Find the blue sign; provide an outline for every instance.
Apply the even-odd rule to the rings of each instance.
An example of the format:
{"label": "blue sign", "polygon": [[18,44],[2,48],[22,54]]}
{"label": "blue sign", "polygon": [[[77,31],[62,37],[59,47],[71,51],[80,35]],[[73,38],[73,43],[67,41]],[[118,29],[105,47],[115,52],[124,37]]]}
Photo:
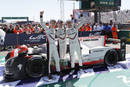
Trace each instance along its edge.
{"label": "blue sign", "polygon": [[30,35],[24,34],[20,34],[19,37],[18,42],[20,45],[25,44],[41,44],[46,43],[46,36],[43,34],[28,34]]}
{"label": "blue sign", "polygon": [[[11,45],[15,45],[30,44],[41,44],[46,43],[46,35],[42,33],[31,34],[27,34],[23,33],[24,34],[15,35],[17,34],[6,34],[4,42],[4,45],[8,46]],[[85,37],[92,36],[101,35],[101,32],[93,31],[90,32],[86,31],[87,32],[83,31],[85,32],[79,32],[79,37]]]}
{"label": "blue sign", "polygon": [[23,34],[25,33],[17,35],[15,34],[6,34],[4,42],[4,45],[8,46],[11,45],[16,45],[29,44],[41,44],[46,43],[46,38],[45,34],[41,33],[37,34]]}

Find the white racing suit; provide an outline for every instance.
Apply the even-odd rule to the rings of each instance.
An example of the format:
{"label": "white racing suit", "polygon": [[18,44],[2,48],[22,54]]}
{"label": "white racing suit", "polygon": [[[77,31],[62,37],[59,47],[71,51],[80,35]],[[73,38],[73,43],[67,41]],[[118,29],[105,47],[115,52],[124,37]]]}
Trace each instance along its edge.
{"label": "white racing suit", "polygon": [[66,30],[61,28],[58,28],[56,34],[58,37],[59,51],[59,55],[61,59],[64,59],[65,58],[67,46],[66,45]]}
{"label": "white racing suit", "polygon": [[[78,38],[78,29],[84,24],[84,21],[81,22],[79,25],[76,26],[76,25],[73,25],[73,27],[72,28],[69,28],[67,29],[67,34],[69,39],[69,45],[70,45],[70,48],[69,49],[70,49],[70,58],[71,58],[71,68],[74,68],[75,67],[75,58],[76,58],[76,55],[77,55],[78,59],[79,59],[79,66],[82,66],[82,54],[81,54],[80,43]],[[77,54],[75,55],[75,54]]]}
{"label": "white racing suit", "polygon": [[1,29],[0,30],[0,45],[4,45],[5,37],[6,33]]}
{"label": "white racing suit", "polygon": [[59,61],[59,57],[57,49],[55,42],[55,29],[49,28],[46,27],[45,23],[43,23],[42,17],[40,20],[41,22],[42,27],[45,31],[47,38],[47,39],[49,43],[49,61],[48,70],[50,74],[51,72],[50,67],[52,58],[54,58],[56,65],[56,71],[59,72],[60,72],[60,66]]}

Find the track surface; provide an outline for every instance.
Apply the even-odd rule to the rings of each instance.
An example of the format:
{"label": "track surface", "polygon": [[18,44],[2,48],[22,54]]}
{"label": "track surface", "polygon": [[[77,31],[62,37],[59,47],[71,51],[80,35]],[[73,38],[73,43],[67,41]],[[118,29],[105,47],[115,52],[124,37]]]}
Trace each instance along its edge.
{"label": "track surface", "polygon": [[[9,52],[7,51],[0,52],[0,87],[130,87],[130,45],[127,45],[127,60],[117,64],[117,65],[111,67],[107,67],[99,66],[87,69],[84,69],[85,72],[81,74],[80,73],[76,74],[68,74],[62,77],[56,76],[58,75],[53,75],[56,79],[50,82],[44,81],[48,78],[46,77],[45,77],[33,79],[20,80],[12,82],[4,82],[3,79],[4,61],[4,56]],[[119,47],[119,43],[118,45],[114,45],[110,44],[106,46],[108,46]]]}

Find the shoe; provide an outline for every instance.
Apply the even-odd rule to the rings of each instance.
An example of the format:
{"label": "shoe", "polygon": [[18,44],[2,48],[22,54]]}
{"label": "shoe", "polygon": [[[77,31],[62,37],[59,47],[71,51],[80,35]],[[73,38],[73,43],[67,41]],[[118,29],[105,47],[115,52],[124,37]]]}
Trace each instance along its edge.
{"label": "shoe", "polygon": [[83,69],[81,69],[77,72],[81,74],[85,73]]}
{"label": "shoe", "polygon": [[48,74],[47,78],[43,78],[44,81],[47,82],[51,82],[55,80],[54,76],[53,78],[51,74]]}
{"label": "shoe", "polygon": [[72,75],[75,71],[76,70],[71,70],[70,75]]}
{"label": "shoe", "polygon": [[77,74],[78,70],[72,70],[70,73],[70,75],[75,74]]}
{"label": "shoe", "polygon": [[57,72],[57,76],[58,75],[61,77],[65,75],[61,72]]}
{"label": "shoe", "polygon": [[50,74],[48,74],[48,79],[53,79],[52,75]]}
{"label": "shoe", "polygon": [[84,70],[80,69],[78,72],[78,74],[77,78],[80,78],[81,75],[85,73]]}

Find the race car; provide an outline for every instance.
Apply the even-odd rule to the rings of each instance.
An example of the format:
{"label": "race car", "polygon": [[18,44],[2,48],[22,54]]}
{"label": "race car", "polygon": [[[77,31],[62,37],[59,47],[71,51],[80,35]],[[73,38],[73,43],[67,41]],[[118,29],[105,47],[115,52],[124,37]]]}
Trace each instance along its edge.
{"label": "race car", "polygon": [[[6,57],[6,61],[4,73],[5,79],[10,80],[15,80],[29,78],[35,78],[43,76],[48,74],[48,64],[47,51],[46,47],[47,48],[46,43],[39,47],[29,48],[28,49],[28,54],[23,56],[23,54],[20,56],[18,55],[12,58],[8,57]],[[125,60],[125,56],[126,52],[125,53],[126,47],[125,39],[122,39],[118,42],[120,42],[120,48],[114,48],[106,46],[105,45],[105,37],[103,36],[93,36],[91,37],[83,37],[79,38],[81,47],[82,55],[83,59],[82,57],[83,65],[85,66],[92,65],[96,64],[103,63],[108,66],[110,66],[114,65],[119,61],[123,61]],[[69,49],[67,51],[66,58],[64,59],[60,59],[60,64],[62,72],[64,70],[66,70],[71,69],[70,62]],[[53,74],[54,73],[56,72],[55,64],[52,60],[52,64],[51,68]],[[67,48],[69,48],[69,43],[68,45],[67,43]],[[78,61],[78,59],[75,60]]]}

